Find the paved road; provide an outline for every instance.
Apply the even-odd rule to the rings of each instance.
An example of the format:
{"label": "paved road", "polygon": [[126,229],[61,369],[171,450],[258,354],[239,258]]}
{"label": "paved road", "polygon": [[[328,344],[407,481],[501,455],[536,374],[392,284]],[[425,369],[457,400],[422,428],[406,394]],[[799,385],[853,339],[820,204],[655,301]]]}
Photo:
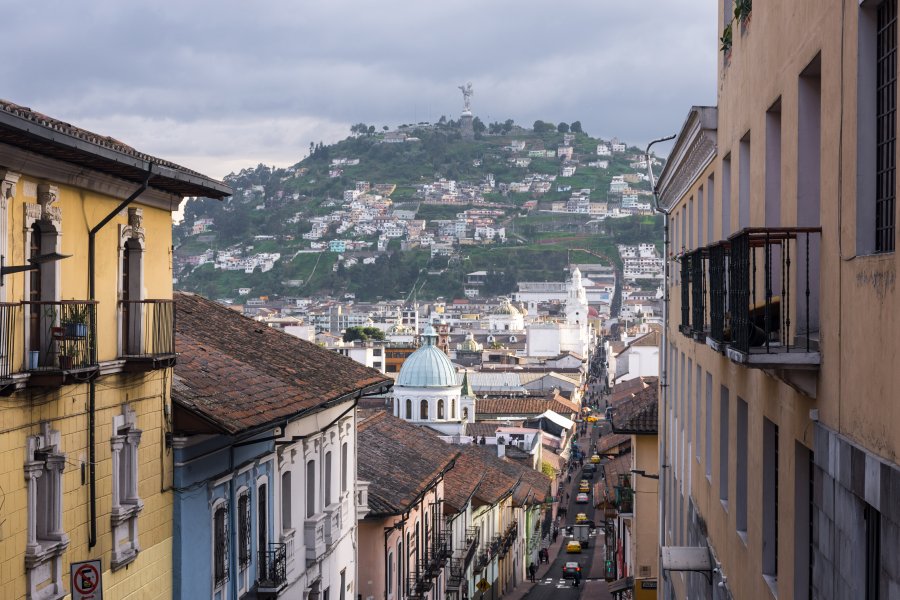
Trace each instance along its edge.
{"label": "paved road", "polygon": [[[586,576],[590,573],[593,562],[602,560],[604,539],[601,528],[597,528],[598,535],[590,538],[589,547],[583,550],[581,554],[567,554],[563,547],[544,578],[538,582],[525,597],[528,600],[577,600],[583,597],[595,599],[607,597],[605,582],[586,581]],[[589,504],[576,504],[577,486],[581,479],[581,468],[572,473],[572,481],[568,484],[569,500],[567,504],[567,519],[562,523],[561,532],[563,536],[565,524],[573,524],[577,513],[584,512],[599,525],[602,521],[602,515],[598,518],[593,507],[593,497]],[[569,561],[579,562],[583,576],[580,587],[574,588],[572,579],[562,579],[562,566]],[[584,452],[589,452],[592,445],[596,441],[600,428],[588,424],[589,436],[579,436],[578,444]],[[591,590],[586,594],[586,584]],[[593,569],[596,573],[603,570]]]}

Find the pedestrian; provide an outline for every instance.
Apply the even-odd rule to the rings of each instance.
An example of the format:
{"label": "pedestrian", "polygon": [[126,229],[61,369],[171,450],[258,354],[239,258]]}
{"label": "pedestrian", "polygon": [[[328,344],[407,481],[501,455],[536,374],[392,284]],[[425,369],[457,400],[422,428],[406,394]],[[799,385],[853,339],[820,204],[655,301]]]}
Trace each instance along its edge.
{"label": "pedestrian", "polygon": [[557,540],[559,532],[559,528],[558,527],[554,527],[552,539],[554,544]]}
{"label": "pedestrian", "polygon": [[573,583],[574,587],[579,587],[580,583],[581,576],[580,571],[576,570],[574,574]]}
{"label": "pedestrian", "polygon": [[533,560],[530,564],[528,569],[529,573],[530,580],[533,584],[535,581],[535,576],[537,568]]}

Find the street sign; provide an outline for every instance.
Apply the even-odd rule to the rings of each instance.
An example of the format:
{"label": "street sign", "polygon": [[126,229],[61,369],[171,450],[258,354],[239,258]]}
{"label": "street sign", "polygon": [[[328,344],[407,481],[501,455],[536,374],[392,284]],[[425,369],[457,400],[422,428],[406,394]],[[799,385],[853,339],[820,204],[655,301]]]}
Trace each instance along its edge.
{"label": "street sign", "polygon": [[476,586],[480,592],[484,593],[491,587],[489,583],[488,583],[486,579],[482,578],[476,585]]}
{"label": "street sign", "polygon": [[100,559],[88,561],[71,563],[70,568],[70,585],[72,592],[72,600],[102,600],[102,570]]}

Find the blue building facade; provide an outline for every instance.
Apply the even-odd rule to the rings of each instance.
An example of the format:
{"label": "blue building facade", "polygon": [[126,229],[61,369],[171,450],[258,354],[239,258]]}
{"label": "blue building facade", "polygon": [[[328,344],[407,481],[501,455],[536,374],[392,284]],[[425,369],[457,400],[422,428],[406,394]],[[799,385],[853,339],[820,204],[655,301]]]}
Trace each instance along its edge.
{"label": "blue building facade", "polygon": [[282,546],[271,542],[277,539],[274,534],[274,442],[270,440],[248,443],[232,436],[205,436],[197,441],[177,437],[174,446],[174,531],[173,554],[175,568],[173,591],[175,599],[213,598],[217,600],[232,600],[252,594],[256,596],[274,595],[283,582],[284,557]]}

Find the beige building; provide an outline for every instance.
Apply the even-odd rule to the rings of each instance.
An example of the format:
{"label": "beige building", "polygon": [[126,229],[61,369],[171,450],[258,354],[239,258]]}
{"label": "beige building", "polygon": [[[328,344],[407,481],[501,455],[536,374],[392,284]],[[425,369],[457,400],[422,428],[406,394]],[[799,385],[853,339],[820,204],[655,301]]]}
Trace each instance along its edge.
{"label": "beige building", "polygon": [[662,592],[663,598],[900,598],[900,409],[894,395],[900,381],[896,308],[896,202],[897,0],[846,0],[839,5],[813,0],[757,0],[750,13],[750,2],[720,3],[719,25],[724,50],[719,53],[717,107],[692,107],[658,183],[660,206],[668,215],[668,312],[660,405]]}

